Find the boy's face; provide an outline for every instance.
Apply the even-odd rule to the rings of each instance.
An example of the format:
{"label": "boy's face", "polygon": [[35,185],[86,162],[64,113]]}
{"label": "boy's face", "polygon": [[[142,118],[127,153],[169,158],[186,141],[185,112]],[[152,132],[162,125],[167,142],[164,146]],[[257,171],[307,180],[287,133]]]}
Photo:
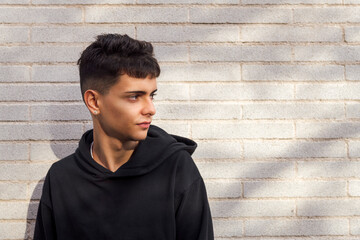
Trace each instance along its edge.
{"label": "boy's face", "polygon": [[144,78],[133,78],[124,73],[120,78],[115,85],[114,84],[104,96],[100,94],[98,103],[100,113],[98,116],[99,124],[106,135],[113,137],[121,141],[137,141],[145,139],[153,116],[156,112],[153,102],[153,98],[157,89],[157,85],[156,78],[152,78],[148,77]]}

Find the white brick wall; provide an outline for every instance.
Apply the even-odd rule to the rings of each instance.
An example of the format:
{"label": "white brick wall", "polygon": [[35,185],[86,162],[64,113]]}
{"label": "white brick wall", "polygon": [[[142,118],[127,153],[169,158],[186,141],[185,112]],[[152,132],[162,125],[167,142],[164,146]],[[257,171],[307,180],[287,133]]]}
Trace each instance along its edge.
{"label": "white brick wall", "polygon": [[193,138],[200,145],[193,156],[205,180],[213,215],[216,239],[269,240],[354,240],[360,238],[360,85],[360,0],[86,0],[0,0],[0,142],[0,240],[31,240],[38,201],[41,195],[43,179],[51,163],[73,152],[82,133],[91,127],[90,115],[81,100],[76,62],[82,50],[100,33],[114,32],[153,42],[156,56],[161,64],[162,73],[158,80],[159,92],[155,102],[157,113],[154,123],[175,134]]}

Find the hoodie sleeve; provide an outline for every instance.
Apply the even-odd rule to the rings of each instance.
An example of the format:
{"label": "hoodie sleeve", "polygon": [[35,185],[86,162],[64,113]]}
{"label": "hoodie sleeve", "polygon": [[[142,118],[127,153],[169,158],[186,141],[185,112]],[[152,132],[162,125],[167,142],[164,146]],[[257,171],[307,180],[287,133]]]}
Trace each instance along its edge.
{"label": "hoodie sleeve", "polygon": [[212,220],[208,201],[206,192],[205,185],[201,177],[193,182],[185,192],[178,197],[178,207],[176,211],[176,240],[213,240],[214,238]]}
{"label": "hoodie sleeve", "polygon": [[52,209],[51,204],[49,176],[49,172],[47,176],[46,176],[44,184],[41,198],[36,219],[36,222],[34,236],[33,240],[56,240],[56,234],[54,218]]}

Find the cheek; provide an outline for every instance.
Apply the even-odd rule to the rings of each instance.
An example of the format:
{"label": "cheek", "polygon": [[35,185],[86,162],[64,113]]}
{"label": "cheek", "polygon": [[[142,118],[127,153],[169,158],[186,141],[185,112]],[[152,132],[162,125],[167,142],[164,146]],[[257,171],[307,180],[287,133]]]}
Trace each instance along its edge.
{"label": "cheek", "polygon": [[119,107],[119,104],[109,100],[103,104],[102,115],[105,124],[106,123],[112,125],[116,124],[117,121],[121,121],[121,116],[122,116],[126,115],[124,114],[122,109],[120,105]]}
{"label": "cheek", "polygon": [[126,104],[125,102],[125,104],[114,106],[109,107],[108,111],[114,121],[123,123],[123,124],[127,122],[133,122],[137,120],[138,112],[138,106],[135,104]]}

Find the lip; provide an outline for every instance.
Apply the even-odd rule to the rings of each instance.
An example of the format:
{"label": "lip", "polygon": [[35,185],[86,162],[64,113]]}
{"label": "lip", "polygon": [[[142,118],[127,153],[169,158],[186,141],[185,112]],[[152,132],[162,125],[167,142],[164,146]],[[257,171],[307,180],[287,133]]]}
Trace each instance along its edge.
{"label": "lip", "polygon": [[150,127],[151,122],[144,122],[137,124],[137,125],[143,128],[145,128],[145,129]]}

